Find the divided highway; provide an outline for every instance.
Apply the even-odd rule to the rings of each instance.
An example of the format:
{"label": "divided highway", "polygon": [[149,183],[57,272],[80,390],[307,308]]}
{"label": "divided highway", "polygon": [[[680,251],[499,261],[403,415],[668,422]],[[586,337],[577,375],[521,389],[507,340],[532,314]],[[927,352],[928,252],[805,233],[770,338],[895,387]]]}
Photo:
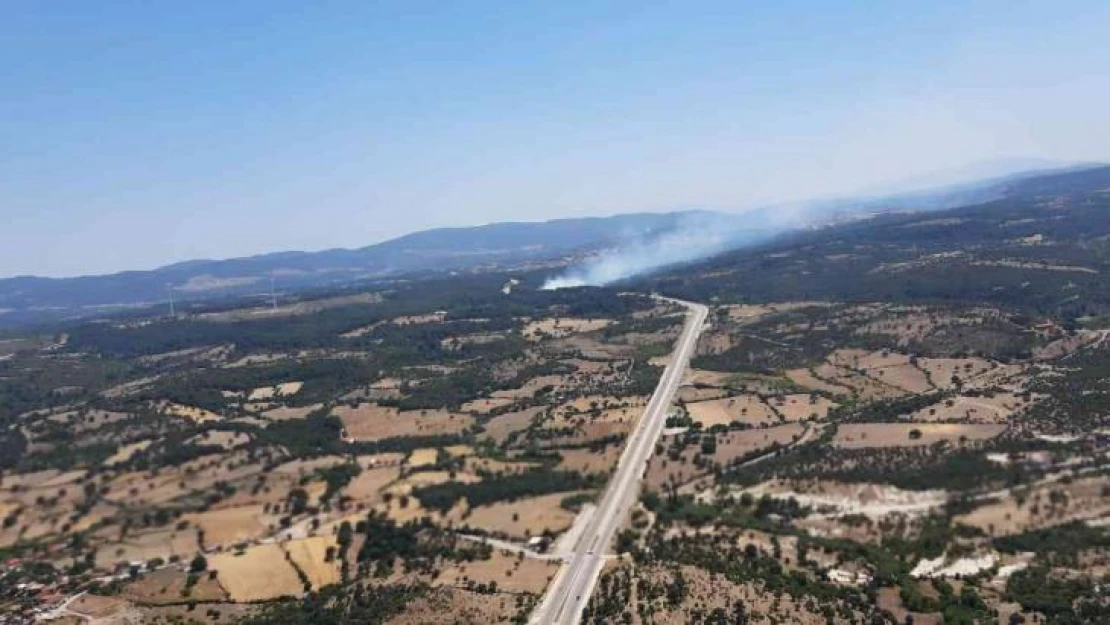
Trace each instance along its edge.
{"label": "divided highway", "polygon": [[686,307],[688,311],[685,325],[672,353],[672,357],[650,399],[628,440],[617,467],[598,505],[576,545],[531,616],[530,622],[537,625],[578,623],[596,584],[611,544],[617,531],[624,523],[639,496],[641,480],[655,445],[665,425],[667,412],[707,318],[708,309],[700,304],[664,298],[659,298]]}

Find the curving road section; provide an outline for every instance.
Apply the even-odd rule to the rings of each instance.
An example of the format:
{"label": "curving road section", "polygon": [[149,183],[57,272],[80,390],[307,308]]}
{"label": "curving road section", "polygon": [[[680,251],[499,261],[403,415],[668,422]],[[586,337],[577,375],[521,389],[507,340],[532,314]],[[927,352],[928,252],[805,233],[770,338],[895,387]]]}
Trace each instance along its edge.
{"label": "curving road section", "polygon": [[600,575],[609,547],[639,496],[641,480],[648,460],[665,425],[667,412],[707,318],[708,309],[700,304],[664,298],[658,298],[686,307],[688,311],[684,327],[667,366],[654,391],[648,404],[630,436],[613,475],[596,509],[570,555],[547,590],[546,594],[532,614],[530,622],[537,625],[557,624],[577,625]]}

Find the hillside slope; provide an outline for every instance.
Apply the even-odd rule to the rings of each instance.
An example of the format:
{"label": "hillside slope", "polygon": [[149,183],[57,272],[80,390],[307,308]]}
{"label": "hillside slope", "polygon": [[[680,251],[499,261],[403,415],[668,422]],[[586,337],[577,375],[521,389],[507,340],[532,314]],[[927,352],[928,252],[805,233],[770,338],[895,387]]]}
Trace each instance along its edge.
{"label": "hillside slope", "polygon": [[1103,314],[1110,310],[1110,286],[1105,278],[1110,262],[1110,166],[1014,181],[1006,186],[1003,198],[979,204],[940,211],[890,214],[809,231],[788,234],[766,244],[729,253],[645,280],[645,286],[672,295],[699,301],[775,301],[800,300],[873,301],[985,301],[1037,311],[1070,315]]}

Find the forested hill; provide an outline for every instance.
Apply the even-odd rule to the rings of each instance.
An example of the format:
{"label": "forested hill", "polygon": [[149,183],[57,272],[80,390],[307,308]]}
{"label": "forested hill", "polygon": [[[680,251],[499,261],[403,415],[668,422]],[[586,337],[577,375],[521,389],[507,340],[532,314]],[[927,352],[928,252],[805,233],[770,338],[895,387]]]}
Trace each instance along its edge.
{"label": "forested hill", "polygon": [[640,286],[699,301],[784,301],[788,300],[992,302],[1035,312],[1075,316],[1110,313],[1110,166],[1019,180],[1006,186],[1002,199],[943,211],[897,213],[784,236],[761,246],[730,252],[699,264],[675,269],[642,281]]}
{"label": "forested hill", "polygon": [[680,223],[704,212],[687,211],[656,214],[640,213],[598,218],[580,218],[528,223],[498,223],[468,228],[445,228],[422,231],[358,249],[338,249],[315,252],[285,252],[227,260],[194,260],[147,271],[130,271],[110,275],[55,279],[36,277],[20,277],[0,280],[0,325],[22,317],[34,320],[102,311],[104,307],[143,305],[167,301],[169,285],[180,300],[269,292],[271,276],[277,276],[278,289],[286,291],[349,282],[367,278],[394,276],[430,271],[460,270],[548,260],[608,247],[631,237],[647,237],[674,229]]}

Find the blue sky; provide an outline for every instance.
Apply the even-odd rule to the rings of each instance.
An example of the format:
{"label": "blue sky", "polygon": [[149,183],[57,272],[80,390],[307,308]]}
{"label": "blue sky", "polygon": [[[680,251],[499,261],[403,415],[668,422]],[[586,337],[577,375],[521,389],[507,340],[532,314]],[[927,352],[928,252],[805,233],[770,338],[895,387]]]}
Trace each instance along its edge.
{"label": "blue sky", "polygon": [[1110,4],[1103,2],[677,2],[673,3],[489,2],[36,2],[28,0],[0,4],[0,274],[72,275],[151,267],[186,259],[237,256],[275,250],[356,247],[427,227],[696,207],[741,210],[765,203],[847,193],[968,163],[1007,157],[1110,161]]}

